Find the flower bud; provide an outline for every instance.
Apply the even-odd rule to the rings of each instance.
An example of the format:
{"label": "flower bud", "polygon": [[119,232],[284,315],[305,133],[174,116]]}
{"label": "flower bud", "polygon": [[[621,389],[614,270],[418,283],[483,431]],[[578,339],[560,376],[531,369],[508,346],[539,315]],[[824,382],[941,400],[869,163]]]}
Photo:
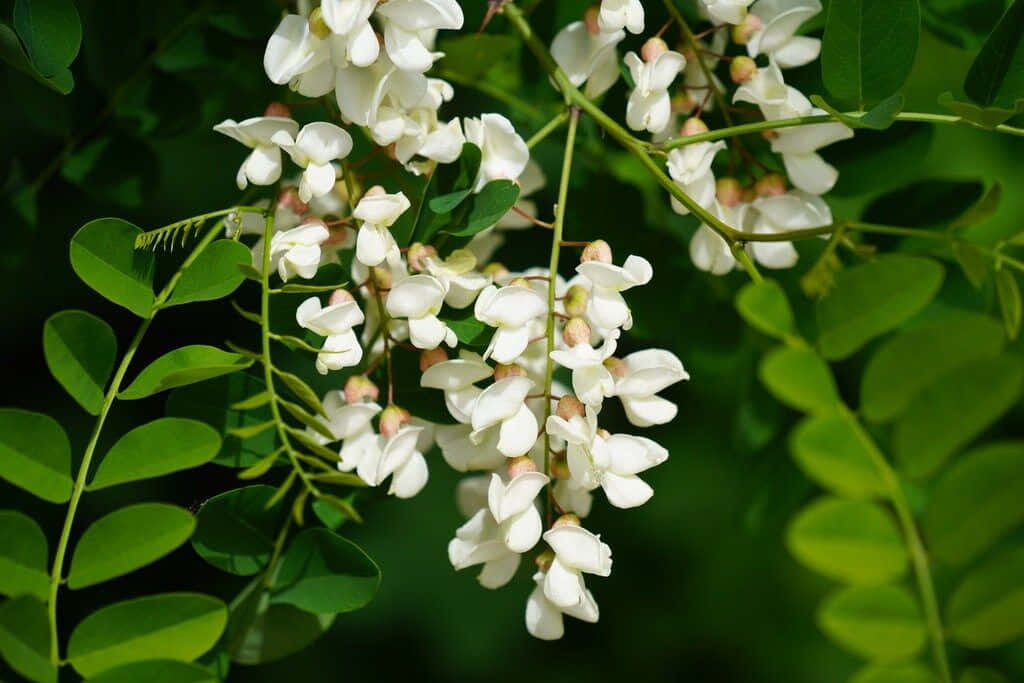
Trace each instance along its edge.
{"label": "flower bud", "polygon": [[589,294],[588,290],[582,285],[576,284],[567,289],[563,303],[566,313],[571,316],[576,317],[583,316],[586,310],[588,302]]}
{"label": "flower bud", "polygon": [[749,203],[754,201],[758,197],[753,187],[748,187],[743,189],[741,197],[741,202],[745,203]]}
{"label": "flower bud", "polygon": [[641,49],[641,56],[645,62],[652,62],[661,55],[668,51],[668,45],[662,38],[655,36],[647,40],[643,45]]}
{"label": "flower bud", "polygon": [[587,244],[582,253],[580,259],[580,263],[595,261],[603,263],[612,263],[612,251],[609,244],[604,240],[598,239]]}
{"label": "flower bud", "polygon": [[589,344],[592,333],[590,325],[581,317],[573,317],[566,322],[562,332],[563,339],[568,346],[573,347],[582,344]]}
{"label": "flower bud", "polygon": [[523,377],[527,376],[527,371],[522,367],[516,364],[499,364],[495,367],[494,374],[494,380],[497,381],[510,377]]}
{"label": "flower bud", "polygon": [[277,101],[272,101],[267,106],[263,115],[266,117],[274,117],[291,118],[291,112],[288,106],[281,102]]}
{"label": "flower bud", "polygon": [[390,270],[382,266],[376,266],[370,270],[370,279],[375,288],[379,290],[388,290],[392,287],[393,279]]}
{"label": "flower bud", "polygon": [[535,563],[538,569],[542,572],[547,572],[550,568],[555,558],[555,554],[552,549],[547,549],[536,556]]}
{"label": "flower bud", "polygon": [[439,348],[421,351],[419,358],[419,368],[422,373],[431,367],[449,359],[446,352],[443,348]]}
{"label": "flower bud", "polygon": [[601,31],[598,18],[599,18],[599,5],[591,5],[584,10],[583,17],[583,22],[589,34],[593,36],[599,35]]}
{"label": "flower bud", "polygon": [[754,189],[758,197],[771,197],[784,195],[786,192],[786,180],[780,173],[769,173],[757,180],[754,186]]}
{"label": "flower bud", "polygon": [[351,404],[363,402],[375,402],[379,397],[379,388],[370,380],[364,375],[352,375],[347,380],[343,390],[345,396],[346,402]]}
{"label": "flower bud", "polygon": [[703,120],[698,117],[689,117],[684,123],[680,131],[680,135],[684,137],[708,132],[709,128]]}
{"label": "flower bud", "polygon": [[329,305],[334,305],[347,302],[354,301],[353,295],[345,289],[338,289],[331,293],[329,301]]}
{"label": "flower bud", "polygon": [[298,215],[304,214],[309,209],[309,205],[300,200],[297,188],[293,185],[282,189],[277,198],[277,208],[285,208]]}
{"label": "flower bud", "polygon": [[492,278],[492,280],[496,280],[506,275],[510,272],[505,265],[499,262],[490,262],[482,269],[482,273]]}
{"label": "flower bud", "polygon": [[332,33],[323,17],[321,8],[317,7],[311,13],[308,19],[309,27],[309,31],[321,39],[325,39]]}
{"label": "flower bud", "polygon": [[779,131],[770,129],[768,130],[763,130],[760,134],[762,138],[768,141],[772,141],[779,137]]}
{"label": "flower bud", "polygon": [[507,464],[507,473],[510,480],[516,478],[522,474],[539,471],[536,465],[529,456],[520,456],[508,459]]}
{"label": "flower bud", "polygon": [[728,177],[724,177],[716,180],[716,197],[720,203],[726,206],[731,207],[735,206],[740,203],[743,193],[743,189],[739,182],[736,178]]}
{"label": "flower bud", "polygon": [[436,248],[431,245],[426,245],[420,242],[416,242],[409,246],[407,254],[407,258],[410,269],[416,272],[422,272],[425,268],[424,259],[428,257],[436,257],[437,253]]}
{"label": "flower bud", "polygon": [[606,359],[603,363],[604,367],[608,370],[613,377],[618,378],[624,378],[628,373],[628,368],[626,364],[622,359],[613,356]]}
{"label": "flower bud", "polygon": [[687,92],[682,92],[673,96],[671,102],[671,108],[674,113],[681,113],[688,114],[693,111],[697,104],[696,100]]}
{"label": "flower bud", "polygon": [[524,277],[520,276],[513,279],[509,282],[507,286],[517,286],[529,288],[531,286],[529,281]]}
{"label": "flower bud", "polygon": [[567,526],[581,526],[581,521],[578,515],[570,512],[559,517],[552,525],[551,529]]}
{"label": "flower bud", "polygon": [[754,34],[763,29],[764,25],[760,18],[753,14],[748,13],[742,22],[733,26],[731,31],[731,35],[733,42],[739,45],[746,45]]}
{"label": "flower bud", "polygon": [[571,475],[565,454],[556,454],[551,457],[549,465],[550,473],[553,478],[564,480],[569,479]]}
{"label": "flower bud", "polygon": [[378,196],[382,195],[387,194],[386,189],[379,185],[374,185],[365,191],[364,196]]}
{"label": "flower bud", "polygon": [[730,77],[734,83],[739,84],[745,83],[752,79],[756,74],[758,70],[757,66],[752,58],[745,56],[738,56],[731,59],[729,71]]}
{"label": "flower bud", "polygon": [[381,412],[379,424],[379,428],[380,434],[386,438],[390,438],[396,435],[401,427],[411,423],[411,414],[406,410],[396,405],[392,404],[387,407]]}
{"label": "flower bud", "polygon": [[570,394],[566,394],[561,397],[557,404],[555,414],[562,419],[568,421],[575,417],[584,417],[586,412],[585,405],[574,396]]}

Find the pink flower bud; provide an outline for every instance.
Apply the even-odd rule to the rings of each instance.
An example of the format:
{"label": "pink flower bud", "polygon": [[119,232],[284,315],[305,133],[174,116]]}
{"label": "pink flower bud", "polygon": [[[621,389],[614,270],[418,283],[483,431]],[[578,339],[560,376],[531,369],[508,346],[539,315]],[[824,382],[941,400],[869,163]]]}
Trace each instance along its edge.
{"label": "pink flower bud", "polygon": [[323,18],[321,9],[317,6],[311,13],[308,19],[310,32],[322,39],[326,39],[331,33],[330,29]]}
{"label": "pink flower bud", "polygon": [[680,135],[683,137],[709,132],[709,128],[703,120],[697,117],[689,117],[684,123],[680,131]]}
{"label": "pink flower bud", "polygon": [[433,349],[422,351],[419,357],[419,368],[422,373],[431,367],[441,362],[448,360],[447,352],[441,347]]}
{"label": "pink flower bud", "polygon": [[345,289],[338,289],[331,293],[329,301],[329,305],[334,305],[347,302],[354,301],[353,295]]}
{"label": "pink flower bud", "polygon": [[275,101],[271,101],[267,106],[264,112],[264,117],[274,117],[291,118],[291,112],[287,105],[281,102]]}
{"label": "pink flower bud", "polygon": [[754,189],[758,197],[771,197],[784,195],[787,191],[785,178],[780,173],[769,173],[757,180],[754,186]]}
{"label": "pink flower bud", "polygon": [[651,62],[661,55],[668,51],[668,44],[661,38],[656,36],[647,40],[643,45],[641,49],[641,56],[645,62]]}
{"label": "pink flower bud", "polygon": [[731,32],[733,42],[740,45],[746,45],[754,34],[763,29],[764,25],[760,18],[753,14],[748,13],[742,22],[733,26]]}
{"label": "pink flower bud", "polygon": [[510,377],[523,377],[527,376],[527,371],[519,365],[513,364],[499,364],[495,367],[494,374],[494,380],[497,381]]}
{"label": "pink flower bud", "polygon": [[414,272],[422,272],[425,268],[424,259],[437,256],[437,252],[435,247],[431,245],[426,245],[420,242],[416,242],[409,246],[407,254],[407,258],[409,266]]}
{"label": "pink flower bud", "polygon": [[343,390],[345,396],[346,402],[351,404],[363,402],[375,402],[379,397],[379,389],[373,382],[363,375],[352,375],[347,380]]}
{"label": "pink flower bud", "polygon": [[599,15],[599,7],[596,5],[592,5],[587,7],[583,15],[583,22],[589,34],[596,37],[601,32],[598,19]]}
{"label": "pink flower bud", "polygon": [[618,378],[622,378],[626,376],[628,372],[627,364],[622,360],[613,356],[606,359],[603,363],[604,367],[608,370],[613,377]]}
{"label": "pink flower bud", "polygon": [[568,421],[575,417],[584,417],[586,412],[585,405],[574,396],[567,394],[560,398],[557,404],[555,414],[562,419]]}
{"label": "pink flower bud", "polygon": [[552,549],[547,549],[536,556],[535,563],[538,569],[543,572],[547,572],[550,568],[555,558],[555,554]]}
{"label": "pink flower bud", "polygon": [[566,313],[571,316],[576,317],[583,316],[587,308],[589,293],[584,286],[577,284],[568,288],[563,302]]}
{"label": "pink flower bud", "polygon": [[563,339],[568,346],[573,347],[582,344],[589,344],[592,333],[590,325],[581,317],[573,317],[566,322],[562,332]]}
{"label": "pink flower bud", "polygon": [[743,189],[739,182],[736,178],[728,177],[724,177],[716,180],[716,197],[720,203],[726,206],[731,207],[735,206],[740,203],[743,193]]}
{"label": "pink flower bud", "polygon": [[396,435],[402,426],[411,423],[411,414],[406,410],[396,405],[392,404],[383,410],[380,416],[379,427],[380,434],[386,438],[390,438]]}
{"label": "pink flower bud", "polygon": [[744,56],[733,57],[730,63],[730,77],[734,83],[740,84],[745,83],[752,79],[756,74],[758,70],[756,63],[750,57]]}
{"label": "pink flower bud", "polygon": [[599,239],[591,242],[584,248],[580,258],[581,263],[592,261],[607,263],[612,263],[612,251],[609,244],[604,240]]}
{"label": "pink flower bud", "polygon": [[521,456],[508,459],[507,464],[507,472],[509,479],[513,479],[522,474],[539,471],[536,465],[528,456]]}
{"label": "pink flower bud", "polygon": [[571,513],[567,513],[556,519],[551,528],[553,529],[565,526],[581,526],[581,521],[577,514]]}
{"label": "pink flower bud", "polygon": [[[293,185],[282,189],[277,198],[277,206],[283,209],[285,208],[300,216],[309,210],[309,205],[301,201],[299,197],[297,188]],[[272,103],[268,108],[268,113],[272,107],[279,103]],[[285,117],[287,114],[287,107],[285,110]],[[284,105],[279,106],[284,107]]]}

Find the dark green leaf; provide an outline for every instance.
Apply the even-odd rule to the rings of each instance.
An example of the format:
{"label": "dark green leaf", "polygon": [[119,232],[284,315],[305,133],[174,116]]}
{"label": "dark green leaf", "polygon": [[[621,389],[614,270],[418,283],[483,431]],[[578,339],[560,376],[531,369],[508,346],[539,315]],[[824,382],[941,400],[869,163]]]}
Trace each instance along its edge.
{"label": "dark green leaf", "polygon": [[253,361],[240,354],[232,353],[211,346],[201,345],[191,345],[176,349],[161,356],[140,372],[133,382],[119,394],[119,399],[130,400],[144,398],[161,391],[202,381],[242,370],[252,365]]}
{"label": "dark green leaf", "polygon": [[951,595],[946,608],[949,635],[956,642],[969,648],[993,648],[1012,641],[1024,634],[1024,621],[1021,617],[1024,612],[1024,547],[1019,546],[994,557],[969,573]]}
{"label": "dark green leaf", "polygon": [[[116,130],[108,134],[93,139],[78,147],[61,168],[61,176],[91,196],[103,202],[134,208],[143,207],[147,202],[149,193],[155,188],[159,180],[161,160],[157,157],[158,151],[145,140]],[[134,249],[134,235],[131,242]]]}
{"label": "dark green leaf", "polygon": [[464,310],[452,311],[450,316],[442,317],[443,322],[456,333],[460,346],[479,347],[486,346],[490,339],[493,328],[488,327],[473,315],[472,307]]}
{"label": "dark green leaf", "polygon": [[158,419],[135,428],[124,435],[114,444],[100,463],[88,486],[88,490],[96,490],[127,482],[156,477],[205,464],[216,455],[220,447],[220,435],[207,424],[196,420],[166,417]]}
{"label": "dark green leaf", "polygon": [[927,28],[943,40],[957,46],[970,50],[977,50],[1005,10],[1007,0],[921,0],[922,19]]}
{"label": "dark green leaf", "polygon": [[818,615],[820,625],[827,634],[846,649],[868,659],[878,661],[890,661],[910,658],[922,650],[925,640],[925,626],[916,600],[905,588],[891,585],[849,587],[833,594],[823,602]]}
{"label": "dark green leaf", "polygon": [[963,670],[961,676],[958,680],[958,683],[1008,683],[1008,679],[1000,673],[991,669],[986,669],[978,667],[970,667]]}
{"label": "dark green leaf", "polygon": [[32,62],[41,74],[47,77],[52,77],[65,70],[74,60],[78,53],[82,36],[82,29],[78,13],[72,0],[16,0],[14,10],[14,25]]}
{"label": "dark green leaf", "polygon": [[368,604],[376,594],[380,581],[380,572],[377,566],[358,546],[326,529],[309,529],[299,534],[292,542],[282,557],[281,565],[275,577],[271,601],[275,603],[287,603],[313,613],[344,612],[356,610]]}
{"label": "dark green leaf", "polygon": [[883,495],[886,491],[872,456],[873,445],[853,417],[844,414],[818,416],[805,420],[793,431],[790,444],[794,459],[808,476],[823,486],[845,496],[861,498]]}
{"label": "dark green leaf", "polygon": [[48,555],[47,539],[37,523],[31,517],[14,510],[1,510],[0,515],[0,594],[12,597],[27,594],[45,601],[48,595],[49,584]]}
{"label": "dark green leaf", "polygon": [[218,240],[209,245],[197,258],[193,264],[183,271],[181,278],[175,287],[167,305],[175,305],[219,299],[233,292],[245,278],[238,268],[239,264],[251,262],[251,252],[245,245],[231,240]]}
{"label": "dark green leaf", "polygon": [[784,403],[804,412],[815,414],[834,412],[842,405],[834,379],[827,363],[812,349],[806,348],[779,347],[765,356],[759,368],[759,374],[762,381],[772,394]]}
{"label": "dark green leaf", "polygon": [[989,261],[985,254],[976,246],[968,242],[962,241],[953,241],[952,250],[954,256],[970,283],[978,290],[982,287],[987,279],[989,271]]}
{"label": "dark green leaf", "polygon": [[210,499],[200,508],[197,518],[197,527],[192,539],[192,546],[201,557],[214,566],[224,571],[245,576],[256,574],[265,567],[272,553],[275,539],[287,515],[287,511],[280,507],[266,508],[275,491],[273,487],[264,485],[254,485],[223,493]]}
{"label": "dark green leaf", "polygon": [[61,503],[68,501],[71,495],[72,483],[70,474],[71,462],[70,444],[64,431],[54,419],[44,414],[10,408],[0,408],[0,477],[48,502]]}
{"label": "dark green leaf", "polygon": [[448,234],[459,237],[469,237],[495,225],[501,217],[509,211],[518,199],[519,193],[519,185],[509,180],[495,180],[488,183],[464,205],[465,215],[443,231]]}
{"label": "dark green leaf", "polygon": [[155,659],[124,664],[105,671],[88,679],[88,683],[218,683],[219,678],[201,665],[168,659]]}
{"label": "dark green leaf", "polygon": [[149,250],[136,250],[133,243],[142,230],[128,222],[115,218],[105,218],[91,221],[82,227],[72,238],[70,248],[71,264],[76,274],[90,287],[106,298],[128,309],[140,317],[147,318],[151,316],[154,299],[152,288],[154,269],[154,256]]}
{"label": "dark green leaf", "polygon": [[813,95],[809,98],[812,103],[831,114],[837,119],[849,127],[854,128],[863,128],[875,130],[885,130],[892,126],[896,120],[896,116],[902,111],[904,104],[904,97],[900,94],[895,94],[885,99],[863,114],[856,116],[849,116],[831,106],[821,96]]}
{"label": "dark green leaf", "polygon": [[53,77],[48,77],[39,72],[31,62],[30,58],[25,52],[17,35],[13,29],[7,25],[0,23],[0,59],[12,67],[30,76],[41,83],[61,94],[66,95],[73,89],[74,79],[70,71],[66,68],[60,70]]}
{"label": "dark green leaf", "polygon": [[50,635],[47,609],[43,603],[33,597],[26,595],[12,599],[0,604],[0,653],[10,667],[30,680],[40,683],[58,683],[58,670],[50,661]]}
{"label": "dark green leaf", "polygon": [[1024,100],[1018,100],[1016,104],[1010,108],[994,107],[980,107],[974,103],[957,101],[952,93],[947,91],[938,97],[937,101],[944,108],[967,121],[989,130],[994,129],[1016,115],[1024,112]]}
{"label": "dark green leaf", "polygon": [[1022,317],[1022,299],[1020,289],[1015,276],[1007,267],[996,271],[995,276],[996,289],[1006,332],[1010,339],[1016,339],[1020,332]]}
{"label": "dark green leaf", "polygon": [[741,289],[735,300],[737,310],[747,323],[764,333],[783,340],[794,332],[794,316],[785,293],[779,284],[773,280],[764,280],[758,283],[749,283]]}
{"label": "dark green leaf", "polygon": [[56,379],[81,406],[92,415],[99,415],[104,397],[104,390],[114,366],[117,349],[117,342],[112,328],[104,321],[84,311],[68,310],[53,315],[45,323],[43,333],[43,347],[47,365]]}
{"label": "dark green leaf", "polygon": [[1013,108],[1024,95],[1024,44],[1021,39],[1024,34],[1024,0],[1016,0],[1003,16],[983,45],[977,57],[971,66],[964,83],[965,93],[979,105]]}
{"label": "dark green leaf", "polygon": [[951,224],[949,228],[955,232],[984,222],[993,216],[999,208],[1002,198],[1002,185],[996,180],[981,198]]}

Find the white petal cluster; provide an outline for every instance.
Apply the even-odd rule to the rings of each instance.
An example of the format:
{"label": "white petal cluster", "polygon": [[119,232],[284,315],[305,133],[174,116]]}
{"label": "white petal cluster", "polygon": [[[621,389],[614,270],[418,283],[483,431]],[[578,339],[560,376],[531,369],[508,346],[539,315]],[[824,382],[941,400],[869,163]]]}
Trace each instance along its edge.
{"label": "white petal cluster", "polygon": [[627,53],[624,59],[635,84],[627,103],[626,114],[627,125],[634,130],[659,134],[667,127],[671,119],[671,103],[668,90],[677,76],[685,68],[686,60],[680,53],[669,50],[661,53],[648,61],[644,61],[634,52]]}
{"label": "white petal cluster", "polygon": [[320,374],[326,374],[330,371],[358,365],[362,358],[362,349],[352,328],[365,322],[357,301],[349,300],[323,307],[318,297],[312,296],[303,301],[296,310],[296,319],[299,325],[325,338],[321,352],[317,355],[316,368]]}
{"label": "white petal cluster", "polygon": [[755,0],[698,0],[699,6],[703,13],[715,23],[740,24],[747,14],[747,9]]}
{"label": "white petal cluster", "polygon": [[819,0],[758,0],[750,9],[750,16],[755,17],[758,28],[750,35],[747,44],[747,52],[752,58],[762,54],[769,55],[780,68],[791,68],[805,65],[818,58],[821,48],[821,41],[816,38],[796,35],[797,30],[804,22],[821,12],[822,6]]}

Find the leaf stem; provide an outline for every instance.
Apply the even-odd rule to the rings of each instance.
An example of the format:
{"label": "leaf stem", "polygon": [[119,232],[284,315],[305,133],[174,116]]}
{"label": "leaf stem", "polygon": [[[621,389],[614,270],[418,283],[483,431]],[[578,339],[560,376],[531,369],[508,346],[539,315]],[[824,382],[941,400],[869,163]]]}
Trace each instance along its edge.
{"label": "leaf stem", "polygon": [[545,139],[551,133],[563,124],[569,116],[569,111],[562,111],[553,118],[533,135],[529,139],[526,143],[527,147],[531,149]]}

